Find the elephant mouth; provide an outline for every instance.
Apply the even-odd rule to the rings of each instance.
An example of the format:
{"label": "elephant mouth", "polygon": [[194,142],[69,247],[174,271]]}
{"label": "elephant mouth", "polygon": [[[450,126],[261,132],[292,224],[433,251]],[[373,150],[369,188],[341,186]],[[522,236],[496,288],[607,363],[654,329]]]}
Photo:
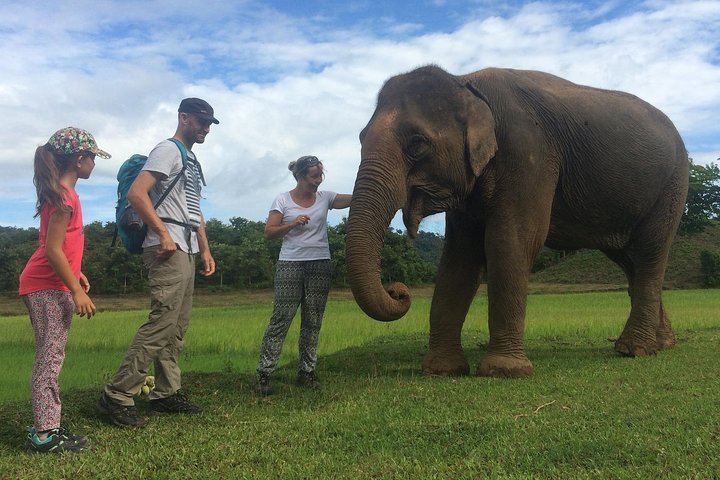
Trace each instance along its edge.
{"label": "elephant mouth", "polygon": [[407,230],[407,233],[409,237],[414,239],[418,233],[419,225],[423,217],[423,210],[425,202],[425,197],[418,189],[414,188],[410,192],[407,203],[403,208],[403,222]]}
{"label": "elephant mouth", "polygon": [[409,237],[414,239],[418,232],[420,223],[423,218],[438,213],[450,210],[451,198],[443,196],[431,195],[420,188],[414,186],[408,196],[408,201],[403,208],[403,221]]}

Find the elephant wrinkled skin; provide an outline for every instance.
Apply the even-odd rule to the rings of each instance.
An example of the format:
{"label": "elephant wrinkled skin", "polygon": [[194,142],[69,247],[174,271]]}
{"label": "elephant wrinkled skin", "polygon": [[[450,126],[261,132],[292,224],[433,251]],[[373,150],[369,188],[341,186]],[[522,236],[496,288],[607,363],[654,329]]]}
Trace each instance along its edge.
{"label": "elephant wrinkled skin", "polygon": [[399,283],[385,291],[380,281],[380,255],[386,229],[399,208],[410,236],[416,235],[422,217],[447,211],[444,248],[431,307],[429,350],[423,361],[423,373],[435,375],[469,374],[469,366],[461,345],[461,329],[484,272],[488,284],[489,348],[477,367],[478,376],[521,377],[532,374],[533,367],[523,348],[524,324],[530,269],[543,244],[556,249],[598,248],[622,268],[628,278],[631,309],[625,328],[615,344],[615,351],[628,356],[650,355],[674,344],[674,334],[660,298],[668,254],[683,211],[688,187],[688,159],[686,149],[675,127],[663,113],[631,94],[582,86],[542,72],[491,68],[456,77],[432,65],[389,79],[379,93],[376,110],[361,135],[361,159],[347,225],[347,276],[358,304],[370,317],[387,322],[402,317],[410,307],[409,290]]}

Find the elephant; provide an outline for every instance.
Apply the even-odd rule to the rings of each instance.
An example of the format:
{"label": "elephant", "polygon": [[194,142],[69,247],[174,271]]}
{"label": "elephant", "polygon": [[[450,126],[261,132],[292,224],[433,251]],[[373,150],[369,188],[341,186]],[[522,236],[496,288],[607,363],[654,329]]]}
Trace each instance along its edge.
{"label": "elephant", "polygon": [[533,262],[543,246],[561,250],[598,249],[622,268],[628,281],[631,313],[613,347],[621,356],[649,356],[675,344],[675,337],[661,298],[669,251],[682,217],[688,189],[689,156],[677,129],[664,113],[632,94],[576,84],[548,73],[527,70],[491,68],[456,76],[432,64],[389,78],[379,91],[375,111],[360,135],[361,156],[346,227],[346,276],[357,303],[368,316],[384,322],[401,318],[411,306],[410,291],[402,282],[383,286],[380,273],[380,256],[386,230],[399,209],[409,237],[414,238],[424,217],[445,211],[445,239],[430,309],[429,347],[421,365],[425,375],[453,376],[470,374],[469,364],[461,345],[462,327],[482,279],[487,281],[489,341],[475,375],[511,378],[531,376],[534,368],[523,346],[529,276]]}

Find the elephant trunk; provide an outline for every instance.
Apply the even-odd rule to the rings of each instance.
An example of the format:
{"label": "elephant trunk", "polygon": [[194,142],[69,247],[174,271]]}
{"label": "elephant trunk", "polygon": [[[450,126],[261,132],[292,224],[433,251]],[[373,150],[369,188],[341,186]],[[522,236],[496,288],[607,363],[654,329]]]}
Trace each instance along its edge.
{"label": "elephant trunk", "polygon": [[383,288],[381,277],[380,259],[386,233],[392,219],[397,211],[404,203],[405,189],[404,182],[397,172],[391,172],[386,163],[365,157],[361,163],[356,181],[347,224],[346,245],[346,268],[347,278],[357,303],[365,313],[376,320],[385,321],[393,321],[401,317],[409,310],[411,302],[408,288],[403,283],[395,283]]}

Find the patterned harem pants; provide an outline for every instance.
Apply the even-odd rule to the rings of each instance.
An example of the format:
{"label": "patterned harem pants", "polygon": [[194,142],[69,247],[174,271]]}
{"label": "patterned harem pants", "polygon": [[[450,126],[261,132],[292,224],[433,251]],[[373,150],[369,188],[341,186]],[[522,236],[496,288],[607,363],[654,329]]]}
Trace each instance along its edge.
{"label": "patterned harem pants", "polygon": [[316,369],[318,339],[331,282],[332,271],[330,260],[315,260],[311,261],[278,261],[276,266],[274,308],[270,321],[263,338],[257,373],[270,373],[274,371],[281,353],[282,346],[298,307],[301,306],[301,327],[300,331],[298,371],[312,372]]}
{"label": "patterned harem pants", "polygon": [[35,341],[35,357],[31,380],[32,404],[35,430],[44,431],[60,427],[61,411],[60,391],[58,379],[65,357],[65,348],[71,323],[75,308],[70,292],[55,290],[42,290],[22,296],[23,300],[28,309],[31,323],[34,331]]}

